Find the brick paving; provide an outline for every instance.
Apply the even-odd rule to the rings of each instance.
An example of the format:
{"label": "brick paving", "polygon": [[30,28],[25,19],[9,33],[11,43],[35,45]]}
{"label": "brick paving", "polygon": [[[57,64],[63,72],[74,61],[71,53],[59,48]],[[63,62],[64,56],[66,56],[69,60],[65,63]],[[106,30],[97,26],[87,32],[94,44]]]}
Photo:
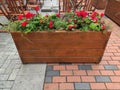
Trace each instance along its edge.
{"label": "brick paving", "polygon": [[110,20],[106,18],[105,19],[108,24],[110,24],[110,28],[112,28],[112,34],[109,41],[102,59],[100,63],[98,64],[93,64],[69,63],[53,63],[47,64],[46,73],[44,84],[44,90],[120,90],[120,27]]}

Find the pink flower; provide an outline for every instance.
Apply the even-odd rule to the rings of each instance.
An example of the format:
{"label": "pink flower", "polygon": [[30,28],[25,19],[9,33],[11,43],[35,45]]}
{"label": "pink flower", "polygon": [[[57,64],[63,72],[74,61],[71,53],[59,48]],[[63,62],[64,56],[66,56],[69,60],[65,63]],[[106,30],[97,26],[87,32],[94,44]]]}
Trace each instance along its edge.
{"label": "pink flower", "polygon": [[48,17],[48,14],[46,14],[45,17]]}
{"label": "pink flower", "polygon": [[104,13],[101,13],[100,16],[103,17],[104,15]]}
{"label": "pink flower", "polygon": [[95,22],[98,22],[98,17],[97,19],[96,17],[92,19],[94,23]]}
{"label": "pink flower", "polygon": [[101,24],[105,24],[105,22],[104,21],[100,21]]}
{"label": "pink flower", "polygon": [[21,26],[25,27],[27,24],[27,22],[25,21],[21,23]]}
{"label": "pink flower", "polygon": [[101,27],[102,30],[105,30],[106,28],[105,24],[104,26],[103,24]]}
{"label": "pink flower", "polygon": [[37,11],[41,10],[40,9],[39,5],[38,7],[37,5],[34,9]]}
{"label": "pink flower", "polygon": [[60,14],[58,13],[55,15],[60,18]]}
{"label": "pink flower", "polygon": [[18,20],[22,20],[23,19],[23,15],[19,15],[18,18]]}
{"label": "pink flower", "polygon": [[50,21],[49,24],[49,25],[50,30],[53,26],[53,21]]}

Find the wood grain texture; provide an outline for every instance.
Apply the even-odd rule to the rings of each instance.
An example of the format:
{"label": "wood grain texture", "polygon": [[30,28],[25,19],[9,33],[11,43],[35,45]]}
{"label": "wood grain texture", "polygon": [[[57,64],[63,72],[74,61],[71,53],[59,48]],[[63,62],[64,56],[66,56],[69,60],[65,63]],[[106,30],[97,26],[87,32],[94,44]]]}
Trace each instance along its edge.
{"label": "wood grain texture", "polygon": [[105,11],[105,15],[107,16],[112,20],[119,25],[120,25],[120,8],[117,7],[120,7],[120,0],[108,0],[108,1]]}
{"label": "wood grain texture", "polygon": [[92,63],[99,63],[103,55],[105,48],[110,36],[111,32],[101,33],[103,32],[35,32],[26,34],[22,34],[19,32],[12,32],[11,34],[18,50],[20,56],[23,63],[31,63],[56,62],[78,62],[87,63],[85,62]]}

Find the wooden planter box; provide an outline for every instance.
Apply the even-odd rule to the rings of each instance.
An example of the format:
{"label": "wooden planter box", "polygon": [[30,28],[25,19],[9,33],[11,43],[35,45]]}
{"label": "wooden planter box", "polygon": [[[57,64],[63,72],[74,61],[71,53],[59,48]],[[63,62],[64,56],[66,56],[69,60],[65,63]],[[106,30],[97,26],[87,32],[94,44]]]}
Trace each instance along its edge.
{"label": "wooden planter box", "polygon": [[103,32],[36,32],[25,34],[24,35],[19,32],[12,32],[11,34],[18,50],[20,57],[23,63],[32,63],[55,62],[72,62],[89,63],[98,63],[100,62],[104,52],[106,46],[110,36],[111,32],[101,33]]}

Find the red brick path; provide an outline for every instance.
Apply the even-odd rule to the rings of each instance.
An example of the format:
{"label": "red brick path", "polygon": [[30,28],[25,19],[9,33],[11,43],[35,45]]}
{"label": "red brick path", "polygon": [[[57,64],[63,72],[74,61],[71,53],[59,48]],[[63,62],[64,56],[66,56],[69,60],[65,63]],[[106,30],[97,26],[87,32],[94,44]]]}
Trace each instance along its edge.
{"label": "red brick path", "polygon": [[57,64],[49,64],[47,65],[45,81],[44,86],[44,90],[86,90],[84,89],[91,90],[120,90],[120,27],[118,26],[114,23],[107,19],[107,22],[111,24],[110,25],[113,31],[107,46],[103,57],[101,62],[99,63],[101,64],[83,64],[77,63],[61,64],[55,63]]}

